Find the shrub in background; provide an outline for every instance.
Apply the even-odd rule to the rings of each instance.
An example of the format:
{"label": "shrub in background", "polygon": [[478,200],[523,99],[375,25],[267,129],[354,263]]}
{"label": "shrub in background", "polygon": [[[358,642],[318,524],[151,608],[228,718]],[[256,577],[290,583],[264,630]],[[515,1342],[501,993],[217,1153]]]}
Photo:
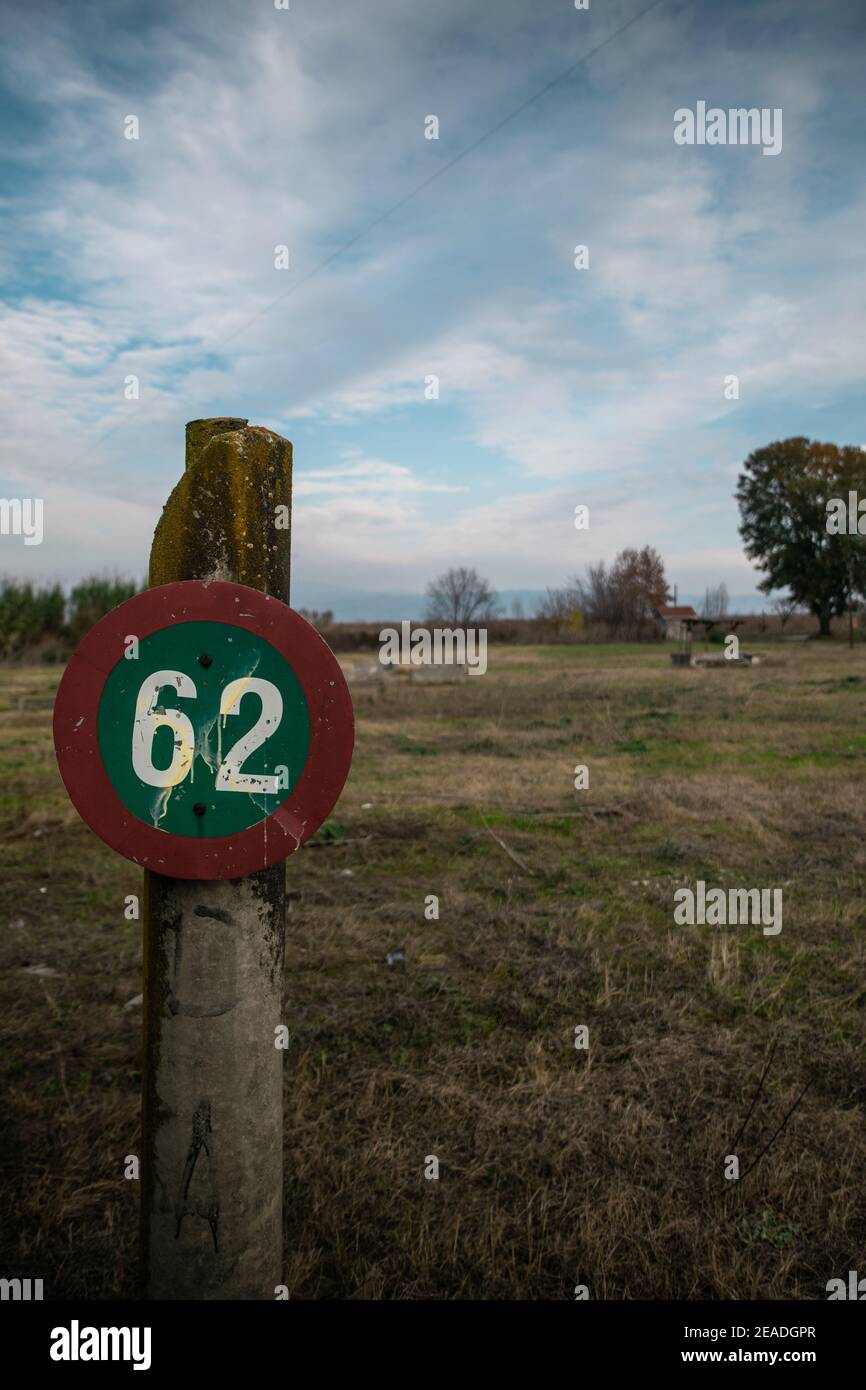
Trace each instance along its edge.
{"label": "shrub in background", "polygon": [[60,584],[36,585],[29,581],[20,581],[7,577],[0,579],[0,659],[15,658],[34,648],[41,648],[44,659],[53,661],[66,660],[70,646],[75,645],[98,620],[143,587],[133,580],[116,576],[90,576],[76,585],[67,598]]}
{"label": "shrub in background", "polygon": [[46,638],[63,636],[64,631],[66,600],[60,584],[35,588],[31,582],[22,582],[4,577],[0,582],[0,657],[7,658],[14,656],[29,646]]}

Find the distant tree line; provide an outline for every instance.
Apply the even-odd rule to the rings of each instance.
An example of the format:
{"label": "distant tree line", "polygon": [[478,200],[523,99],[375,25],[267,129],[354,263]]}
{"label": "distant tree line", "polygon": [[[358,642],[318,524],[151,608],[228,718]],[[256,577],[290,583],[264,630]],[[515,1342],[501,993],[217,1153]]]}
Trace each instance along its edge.
{"label": "distant tree line", "polygon": [[[820,636],[829,635],[831,619],[862,608],[866,597],[866,449],[854,445],[840,446],[794,437],[754,450],[745,461],[735,494],[740,510],[740,529],[746,553],[765,574],[758,587],[765,593],[779,595],[771,603],[783,630],[797,609],[805,608],[817,617]],[[652,547],[623,549],[609,566],[601,560],[559,588],[550,589],[534,616],[559,636],[574,636],[591,629],[594,636],[629,640],[657,633],[654,615],[670,601],[662,556]],[[130,579],[95,575],[78,582],[67,595],[59,584],[37,585],[8,578],[0,579],[0,658],[8,658],[38,646],[61,659],[102,616],[145,586]],[[494,621],[501,608],[495,589],[475,568],[460,567],[447,570],[427,586],[426,621],[464,627]],[[720,623],[728,616],[729,596],[723,583],[706,589],[701,618]],[[307,616],[322,631],[333,627],[333,614],[312,612]]]}
{"label": "distant tree line", "polygon": [[82,580],[67,593],[59,583],[40,585],[8,578],[0,578],[0,658],[8,659],[36,647],[42,647],[49,659],[65,659],[69,651],[100,618],[145,586],[127,578],[94,575]]}
{"label": "distant tree line", "polygon": [[[663,559],[653,547],[638,548],[624,548],[609,566],[603,561],[588,565],[584,575],[575,576],[560,588],[549,588],[532,619],[562,640],[591,634],[596,639],[632,640],[662,635],[655,614],[670,601]],[[461,626],[496,622],[501,606],[493,586],[473,568],[450,568],[427,586],[425,621]],[[710,621],[722,621],[728,612],[729,597],[724,583],[706,589],[703,616]],[[524,622],[522,608],[512,615],[516,621]]]}
{"label": "distant tree line", "polygon": [[630,547],[623,550],[608,568],[604,561],[587,565],[584,576],[575,576],[561,589],[550,589],[535,615],[560,633],[566,632],[576,635],[586,627],[593,628],[594,635],[628,640],[638,639],[656,631],[654,613],[668,602],[668,589],[662,558],[654,548],[646,546],[639,550]]}
{"label": "distant tree line", "polygon": [[321,633],[327,632],[333,625],[334,619],[334,615],[332,610],[320,610],[300,608],[296,610],[301,616]]}
{"label": "distant tree line", "polygon": [[[866,447],[820,443],[798,435],[754,450],[744,462],[735,495],[740,511],[740,530],[746,554],[765,575],[757,587],[769,596],[782,631],[798,610],[810,611],[818,621],[818,636],[830,636],[832,619],[866,612]],[[551,588],[534,616],[560,637],[576,636],[591,629],[594,637],[636,639],[657,632],[653,614],[670,602],[663,561],[657,551],[647,546],[623,549],[610,566],[601,560],[559,588]],[[428,618],[464,624],[493,619],[498,608],[495,590],[474,569],[451,569],[428,586]],[[707,587],[700,616],[708,625],[723,623],[730,611],[726,584]]]}

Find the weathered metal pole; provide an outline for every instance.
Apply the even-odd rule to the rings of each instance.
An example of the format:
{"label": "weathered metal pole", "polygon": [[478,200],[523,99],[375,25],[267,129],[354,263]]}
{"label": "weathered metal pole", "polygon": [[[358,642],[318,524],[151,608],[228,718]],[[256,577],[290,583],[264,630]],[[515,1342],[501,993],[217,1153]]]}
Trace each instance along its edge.
{"label": "weathered metal pole", "polygon": [[[282,1050],[275,1046],[275,1030],[281,1019],[285,916],[285,867],[283,863],[246,878],[215,882],[180,880],[145,871],[144,932],[144,1028],[142,1201],[143,1294],[150,1299],[271,1299],[282,1280],[283,1103]],[[278,507],[290,516],[292,449],[290,442],[241,418],[190,421],[186,429],[186,471],[166,505],[153,539],[149,583],[154,586],[187,579],[224,580],[242,583],[289,602],[290,529],[274,525]]]}

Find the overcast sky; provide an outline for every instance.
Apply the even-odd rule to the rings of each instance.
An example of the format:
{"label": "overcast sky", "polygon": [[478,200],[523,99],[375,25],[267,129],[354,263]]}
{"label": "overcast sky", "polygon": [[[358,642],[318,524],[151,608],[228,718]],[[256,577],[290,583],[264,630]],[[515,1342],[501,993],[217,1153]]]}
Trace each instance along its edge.
{"label": "overcast sky", "polygon": [[[4,2],[2,11],[3,273],[0,495],[45,498],[44,543],[0,536],[0,571],[69,581],[95,569],[144,574],[154,523],[183,466],[183,424],[193,417],[242,414],[295,442],[294,579],[301,589],[416,590],[447,564],[475,564],[500,588],[542,588],[627,544],[657,546],[682,594],[724,580],[733,594],[754,592],[756,576],[741,551],[733,491],[739,466],[751,448],[794,433],[845,443],[866,443],[863,406],[866,218],[863,97],[866,8],[860,1],[591,0],[589,12],[562,0],[292,0],[287,12],[268,0],[78,0],[73,4]],[[775,158],[756,146],[676,145],[674,111],[697,105],[783,109],[783,149]],[[573,529],[575,504],[590,505],[590,530]],[[290,270],[275,269],[274,247],[290,247]],[[425,400],[425,377],[439,376],[440,399]],[[589,246],[589,268],[574,269],[575,245]],[[140,399],[123,398],[128,375],[140,378]],[[739,400],[725,399],[725,377],[739,377]],[[427,116],[438,116],[439,140],[424,139]],[[128,115],[139,119],[139,140],[123,136]]]}

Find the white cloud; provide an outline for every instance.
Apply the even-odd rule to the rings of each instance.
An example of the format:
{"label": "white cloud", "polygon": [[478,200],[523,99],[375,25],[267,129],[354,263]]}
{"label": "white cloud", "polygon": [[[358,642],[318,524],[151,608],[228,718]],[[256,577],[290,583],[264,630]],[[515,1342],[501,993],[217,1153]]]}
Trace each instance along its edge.
{"label": "white cloud", "polygon": [[[778,433],[800,432],[803,412],[857,391],[863,375],[862,182],[814,199],[827,157],[838,172],[846,131],[828,147],[827,110],[835,93],[860,93],[856,54],[778,24],[773,5],[753,7],[752,29],[659,8],[345,251],[345,244],[633,12],[627,5],[537,14],[518,0],[496,5],[496,22],[455,0],[408,8],[396,0],[366,0],[363,24],[349,7],[182,7],[137,35],[122,20],[100,27],[91,12],[9,10],[5,80],[43,116],[22,134],[16,156],[44,177],[23,181],[8,204],[7,283],[22,286],[0,319],[6,484],[62,498],[68,525],[27,562],[71,571],[146,551],[150,525],[181,467],[183,420],[206,413],[240,413],[279,429],[352,430],[358,454],[322,446],[339,463],[296,467],[295,561],[351,583],[362,569],[374,588],[478,557],[500,584],[544,584],[569,567],[571,495],[589,488],[599,514],[598,544],[657,543],[674,557],[685,530],[739,574],[731,480],[757,417]],[[772,161],[751,149],[698,150],[673,146],[673,110],[698,98],[784,106],[785,152]],[[458,484],[433,475],[427,432],[450,409],[453,454],[471,460]],[[274,271],[273,247],[290,244],[293,271]],[[571,268],[575,243],[590,244],[590,271]],[[427,112],[440,115],[441,142],[423,141]],[[141,140],[122,139],[126,113],[140,116]],[[439,375],[441,402],[423,401],[424,378]],[[723,378],[740,376],[740,403],[724,401]],[[122,399],[128,373],[141,377],[140,402]],[[480,450],[496,467],[471,474]],[[813,10],[794,6],[805,27]]]}

